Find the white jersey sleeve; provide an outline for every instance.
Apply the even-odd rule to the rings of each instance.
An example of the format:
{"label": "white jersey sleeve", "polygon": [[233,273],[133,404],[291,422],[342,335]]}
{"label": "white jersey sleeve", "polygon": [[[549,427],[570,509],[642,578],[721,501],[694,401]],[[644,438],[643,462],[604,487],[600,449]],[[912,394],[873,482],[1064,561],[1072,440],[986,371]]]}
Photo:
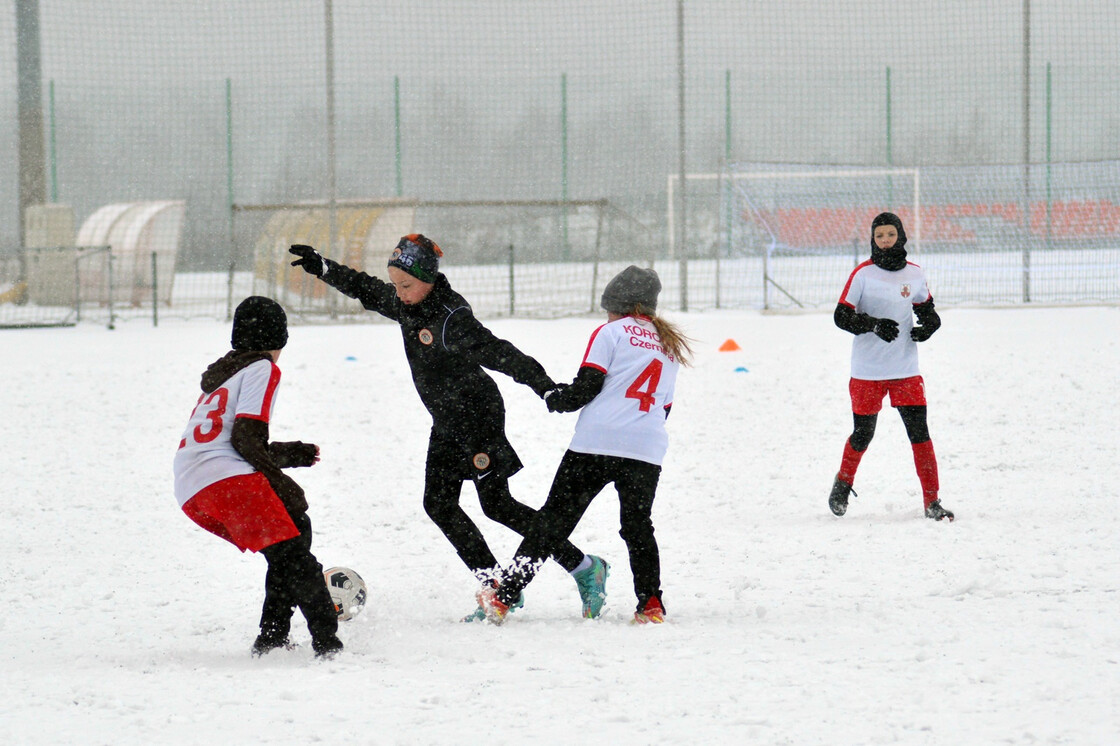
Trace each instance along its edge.
{"label": "white jersey sleeve", "polygon": [[884,270],[869,261],[865,261],[853,270],[839,300],[840,303],[876,318],[894,319],[899,324],[899,336],[889,344],[873,333],[855,335],[852,345],[851,374],[853,378],[867,380],[886,380],[904,378],[920,375],[917,345],[909,335],[914,325],[913,308],[931,298],[924,271],[917,264],[909,263],[897,272]]}
{"label": "white jersey sleeve", "polygon": [[241,416],[269,422],[280,379],[280,369],[271,360],[260,360],[239,371],[214,391],[200,397],[184,430],[174,462],[175,494],[180,506],[204,488],[229,477],[254,473],[255,469],[233,448],[231,437],[234,421]]}
{"label": "white jersey sleeve", "polygon": [[582,408],[569,449],[577,452],[624,457],[660,465],[667,450],[668,440],[665,424],[666,410],[672,404],[679,362],[664,350],[652,321],[643,317],[628,317],[601,325],[592,335],[582,363],[606,374],[600,394]]}

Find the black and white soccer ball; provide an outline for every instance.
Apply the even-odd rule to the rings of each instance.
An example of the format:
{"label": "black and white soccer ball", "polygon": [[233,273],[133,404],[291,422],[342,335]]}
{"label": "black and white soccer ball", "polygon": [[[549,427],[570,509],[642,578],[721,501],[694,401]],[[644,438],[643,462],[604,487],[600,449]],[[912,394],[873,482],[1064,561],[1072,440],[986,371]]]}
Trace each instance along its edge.
{"label": "black and white soccer ball", "polygon": [[365,604],[367,596],[367,589],[365,583],[358,573],[348,567],[331,567],[324,572],[324,576],[337,616],[340,621],[350,620],[360,613]]}

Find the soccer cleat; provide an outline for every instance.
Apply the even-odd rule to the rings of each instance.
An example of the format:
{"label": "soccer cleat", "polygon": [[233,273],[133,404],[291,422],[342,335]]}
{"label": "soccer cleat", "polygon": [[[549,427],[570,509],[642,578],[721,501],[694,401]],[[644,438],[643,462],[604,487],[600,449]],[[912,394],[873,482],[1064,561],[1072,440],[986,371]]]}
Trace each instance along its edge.
{"label": "soccer cleat", "polygon": [[591,565],[584,570],[578,571],[572,574],[577,584],[582,603],[582,617],[591,619],[599,617],[603,609],[606,598],[606,591],[605,584],[609,576],[610,564],[598,556],[588,555]]}
{"label": "soccer cleat", "polygon": [[485,620],[486,618],[485,612],[482,606],[478,606],[473,612],[463,617],[460,621],[463,623],[471,623]]}
{"label": "soccer cleat", "polygon": [[343,644],[335,635],[331,635],[320,640],[313,640],[312,645],[316,658],[326,660],[330,660],[343,650]]}
{"label": "soccer cleat", "polygon": [[[480,604],[474,611],[461,619],[461,623],[472,623],[486,620],[486,612]],[[524,606],[524,594],[520,593],[516,602],[509,607],[509,613],[521,608]]]}
{"label": "soccer cleat", "polygon": [[511,609],[497,597],[498,584],[496,580],[484,583],[476,595],[479,606],[484,614],[484,618],[492,624],[499,625],[503,623]]}
{"label": "soccer cleat", "polygon": [[664,622],[665,612],[659,598],[653,595],[646,603],[643,608],[635,612],[634,616],[633,623],[638,624],[659,624]]}
{"label": "soccer cleat", "polygon": [[838,474],[834,480],[828,502],[832,513],[837,516],[843,516],[847,510],[849,493],[855,496],[857,496],[850,483],[843,482]]}
{"label": "soccer cleat", "polygon": [[251,649],[251,655],[254,657],[260,657],[267,654],[273,650],[281,648],[287,650],[291,650],[296,647],[286,636],[282,638],[278,638],[261,633],[256,639]]}
{"label": "soccer cleat", "polygon": [[953,512],[946,509],[941,505],[939,500],[935,500],[925,508],[925,517],[938,521],[945,519],[952,522],[955,517]]}

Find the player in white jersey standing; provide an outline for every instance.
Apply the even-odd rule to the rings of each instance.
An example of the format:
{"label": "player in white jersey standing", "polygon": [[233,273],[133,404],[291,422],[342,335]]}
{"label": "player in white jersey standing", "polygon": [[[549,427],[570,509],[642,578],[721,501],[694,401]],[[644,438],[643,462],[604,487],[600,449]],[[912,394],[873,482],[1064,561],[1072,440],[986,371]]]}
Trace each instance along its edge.
{"label": "player in white jersey standing", "polygon": [[[611,280],[602,294],[601,305],[608,313],[608,322],[594,330],[575,380],[546,395],[549,411],[567,412],[582,409],[570,444],[558,468],[548,498],[539,513],[535,527],[518,548],[513,563],[494,584],[485,584],[477,597],[490,622],[502,623],[509,609],[555,547],[568,538],[595,497],[613,481],[620,500],[620,535],[627,545],[638,603],[634,619],[638,623],[662,623],[665,614],[660,583],[660,556],[650,515],[668,442],[665,425],[673,400],[677,372],[691,354],[687,338],[672,324],[654,314],[661,285],[656,272],[631,265]],[[605,600],[605,592],[597,601],[585,617],[597,617]],[[602,567],[604,585],[609,567]]]}
{"label": "player in white jersey standing", "polygon": [[917,343],[926,341],[941,325],[923,269],[906,259],[906,236],[901,220],[892,213],[881,213],[872,220],[871,258],[854,268],[841,294],[834,316],[835,325],[855,335],[852,346],[850,390],[854,428],[844,448],[841,464],[830,494],[829,507],[837,517],[845,514],[859,462],[871,442],[884,397],[890,396],[891,406],[898,409],[912,447],[915,465],[922,490],[925,516],[935,520],[954,520],[954,514],[942,506],[938,497],[939,483],[936,459],[927,424],[927,402],[918,363]]}
{"label": "player in white jersey standing", "polygon": [[186,426],[174,460],[174,493],[184,513],[200,526],[244,551],[262,552],[268,563],[260,631],[251,651],[256,656],[290,645],[289,634],[294,607],[298,606],[305,617],[316,656],[331,657],[344,647],[336,635],[338,619],[318,561],[311,552],[312,532],[304,491],[280,469],[312,465],[319,461],[319,447],[304,442],[269,442],[269,426],[281,375],[276,363],[288,338],[286,316],[281,306],[269,298],[253,295],[240,303],[235,311],[231,339],[232,350],[207,368],[201,379],[202,392]]}

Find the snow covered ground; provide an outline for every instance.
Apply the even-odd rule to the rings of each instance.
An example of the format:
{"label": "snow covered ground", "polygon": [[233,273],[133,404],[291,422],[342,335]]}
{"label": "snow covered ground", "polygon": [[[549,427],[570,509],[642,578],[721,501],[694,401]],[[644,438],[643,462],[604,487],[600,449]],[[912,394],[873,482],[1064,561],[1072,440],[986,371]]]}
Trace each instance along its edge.
{"label": "snow covered ground", "polygon": [[[300,649],[251,659],[266,563],[203,532],[180,513],[171,492],[171,461],[204,367],[227,349],[228,326],[206,321],[34,330],[0,331],[4,374],[0,574],[0,742],[7,744],[152,744],[737,743],[792,744],[1116,743],[1120,736],[1120,453],[1116,399],[1120,375],[1120,308],[944,309],[942,330],[921,348],[944,504],[958,513],[953,525],[924,520],[909,446],[897,415],[885,410],[845,518],[831,516],[825,501],[851,423],[846,392],[849,339],[825,313],[769,316],[750,311],[673,315],[697,341],[697,366],[682,372],[670,425],[671,445],[655,509],[669,622],[659,627],[629,625],[634,600],[613,492],[599,496],[573,540],[614,563],[605,618],[582,621],[574,582],[553,564],[528,588],[526,605],[503,628],[456,621],[474,607],[472,579],[419,504],[428,418],[412,388],[396,326],[295,327],[279,364],[284,372],[272,437],[318,442],[322,463],[293,473],[309,493],[317,556],[324,564],[353,566],[371,587],[371,602],[339,632],[348,649],[333,662],[314,661],[300,616],[294,628]],[[571,433],[576,415],[549,415],[533,393],[504,379],[510,436],[527,467],[510,482],[516,496],[539,506]],[[598,316],[550,321],[496,320],[490,327],[540,359],[557,380],[571,378]],[[501,558],[510,557],[519,537],[483,517],[469,485],[463,500]],[[741,352],[716,351],[730,337]]]}

